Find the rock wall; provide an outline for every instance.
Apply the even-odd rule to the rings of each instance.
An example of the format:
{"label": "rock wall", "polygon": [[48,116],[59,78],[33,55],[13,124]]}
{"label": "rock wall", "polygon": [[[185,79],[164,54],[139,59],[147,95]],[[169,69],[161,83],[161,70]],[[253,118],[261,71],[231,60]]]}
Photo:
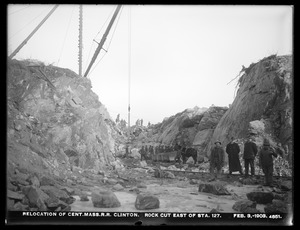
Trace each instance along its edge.
{"label": "rock wall", "polygon": [[209,108],[200,108],[196,106],[192,109],[187,109],[168,118],[165,118],[162,122],[155,125],[147,129],[143,129],[143,131],[136,140],[136,142],[142,142],[146,144],[159,145],[159,144],[166,145],[174,145],[178,143],[183,146],[188,146],[196,148],[198,152],[198,155],[205,155],[205,150],[213,134],[213,132],[221,118],[227,110],[229,108],[225,107],[212,106]]}
{"label": "rock wall", "polygon": [[[90,80],[86,78],[80,77],[72,71],[52,66],[44,66],[43,63],[34,62],[30,60],[21,61],[13,60],[8,60],[7,73],[7,114],[8,146],[8,158],[14,164],[25,164],[24,167],[37,167],[34,162],[29,159],[34,159],[46,168],[52,169],[58,173],[73,166],[85,169],[103,170],[113,164],[114,165],[116,160],[114,156],[119,147],[119,143],[122,138],[104,105],[99,102],[98,97],[92,90],[92,86]],[[22,159],[29,160],[27,165]]]}
{"label": "rock wall", "polygon": [[260,146],[264,137],[268,138],[273,146],[279,151],[284,151],[284,154],[288,155],[291,163],[293,154],[292,130],[293,116],[293,99],[292,84],[293,80],[292,63],[292,56],[279,56],[273,55],[263,59],[257,63],[253,63],[247,68],[243,69],[242,74],[239,80],[239,87],[235,98],[230,107],[221,119],[213,133],[212,138],[207,149],[208,155],[214,142],[218,139],[222,142],[224,147],[228,143],[231,136],[233,136],[237,139],[245,138],[249,133],[253,133],[256,138],[258,146]]}

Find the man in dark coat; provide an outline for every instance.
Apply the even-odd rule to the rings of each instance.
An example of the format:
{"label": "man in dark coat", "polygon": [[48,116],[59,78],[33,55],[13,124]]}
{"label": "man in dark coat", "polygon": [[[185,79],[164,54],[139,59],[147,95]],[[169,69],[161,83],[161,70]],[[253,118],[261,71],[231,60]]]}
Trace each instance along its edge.
{"label": "man in dark coat", "polygon": [[250,136],[249,135],[248,139],[244,145],[244,151],[243,156],[244,160],[245,172],[245,177],[248,177],[249,166],[250,164],[251,171],[251,175],[254,176],[255,174],[254,162],[255,156],[256,156],[258,151],[257,148],[256,144],[253,141],[252,137]]}
{"label": "man in dark coat", "polygon": [[139,151],[139,152],[141,156],[141,161],[145,160],[145,148],[143,145],[142,147]]}
{"label": "man in dark coat", "polygon": [[277,153],[270,147],[270,144],[268,139],[265,139],[264,142],[263,147],[259,152],[259,162],[264,174],[265,174],[265,186],[274,186],[272,185],[273,181],[273,160],[272,156],[277,157]]}
{"label": "man in dark coat", "polygon": [[[221,145],[221,143],[220,141],[216,141],[215,144],[216,145],[212,148],[210,156],[210,170],[213,178],[210,180],[215,180],[217,176],[217,179],[221,173],[221,170],[223,166],[224,162],[224,158],[225,154],[224,150]],[[217,175],[215,175],[215,169],[217,169]]]}
{"label": "man in dark coat", "polygon": [[241,175],[243,174],[240,162],[239,156],[240,150],[239,145],[235,142],[234,141],[234,137],[231,137],[231,142],[227,144],[226,149],[226,153],[228,154],[229,172],[230,176],[233,172],[239,171]]}

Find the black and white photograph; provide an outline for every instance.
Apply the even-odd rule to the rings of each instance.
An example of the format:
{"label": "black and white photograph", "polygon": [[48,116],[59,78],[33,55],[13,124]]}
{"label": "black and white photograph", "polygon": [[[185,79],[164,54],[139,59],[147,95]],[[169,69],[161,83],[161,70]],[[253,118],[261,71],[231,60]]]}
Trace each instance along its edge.
{"label": "black and white photograph", "polygon": [[81,4],[72,4],[7,4],[6,137],[6,225],[52,224],[73,225],[140,225],[144,226],[177,225],[233,225],[294,226],[294,116],[293,41],[294,5],[229,5]]}

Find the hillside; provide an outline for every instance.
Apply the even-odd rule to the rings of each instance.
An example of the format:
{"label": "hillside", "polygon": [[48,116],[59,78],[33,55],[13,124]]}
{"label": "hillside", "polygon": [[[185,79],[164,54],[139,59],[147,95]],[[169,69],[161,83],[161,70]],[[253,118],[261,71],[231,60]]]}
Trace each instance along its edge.
{"label": "hillside", "polygon": [[237,139],[241,139],[241,144],[249,133],[253,133],[256,139],[256,143],[261,147],[264,137],[269,139],[272,146],[280,152],[292,163],[293,153],[293,134],[292,130],[293,126],[293,81],[292,56],[280,56],[272,55],[252,64],[241,72],[241,76],[238,81],[238,90],[235,98],[230,107],[221,119],[215,129],[208,147],[208,151],[216,139],[220,140],[224,145],[228,143],[231,136],[233,136]]}
{"label": "hillside", "polygon": [[8,166],[17,165],[21,168],[39,173],[46,173],[65,179],[73,166],[97,171],[112,167],[112,165],[118,164],[114,156],[124,138],[120,133],[103,104],[99,100],[97,95],[93,92],[90,80],[86,78],[80,78],[72,71],[53,66],[45,66],[41,63],[29,60],[21,61],[9,60],[7,68],[7,116]]}

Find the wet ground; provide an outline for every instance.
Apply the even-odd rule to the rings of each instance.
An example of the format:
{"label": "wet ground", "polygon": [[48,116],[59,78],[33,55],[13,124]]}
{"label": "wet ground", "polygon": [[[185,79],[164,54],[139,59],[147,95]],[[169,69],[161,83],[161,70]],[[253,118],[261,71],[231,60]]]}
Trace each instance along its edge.
{"label": "wet ground", "polygon": [[[77,200],[70,205],[72,211],[126,212],[145,212],[142,210],[140,211],[135,208],[135,201],[138,193],[149,193],[158,197],[160,204],[160,208],[150,210],[156,212],[209,212],[214,208],[222,212],[237,212],[231,208],[237,200],[247,199],[246,194],[259,186],[260,185],[246,185],[236,184],[236,182],[239,178],[239,176],[235,176],[228,178],[223,176],[220,180],[226,183],[226,188],[232,194],[228,195],[216,195],[209,193],[198,192],[198,186],[197,182],[204,181],[208,181],[209,177],[207,176],[200,179],[193,179],[192,184],[190,179],[181,176],[177,176],[173,179],[165,178],[155,178],[151,170],[136,167],[138,168],[127,168],[122,175],[123,177],[130,178],[122,184],[124,188],[120,191],[115,191],[112,185],[94,186],[82,191],[88,195],[89,201],[80,201],[79,196],[74,196]],[[98,188],[107,188],[113,191],[121,203],[121,207],[115,208],[95,208],[92,203],[91,198],[91,191]],[[259,205],[258,203],[257,207],[260,211],[264,212],[264,205]],[[146,188],[137,187],[137,185],[142,183]]]}

